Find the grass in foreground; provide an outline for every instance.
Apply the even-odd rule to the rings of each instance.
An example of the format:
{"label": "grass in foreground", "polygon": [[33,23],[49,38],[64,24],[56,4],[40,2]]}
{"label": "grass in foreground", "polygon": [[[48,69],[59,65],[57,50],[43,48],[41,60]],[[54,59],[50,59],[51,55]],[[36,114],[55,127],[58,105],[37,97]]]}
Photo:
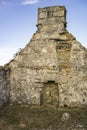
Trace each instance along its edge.
{"label": "grass in foreground", "polygon": [[[87,130],[87,112],[86,108],[84,109],[77,109],[79,108],[73,109],[64,109],[50,108],[39,106],[35,106],[19,105],[15,105],[11,106],[9,105],[7,106],[1,110],[0,111],[0,130]],[[64,113],[68,113],[69,114],[69,118],[66,120],[62,120],[63,115]]]}

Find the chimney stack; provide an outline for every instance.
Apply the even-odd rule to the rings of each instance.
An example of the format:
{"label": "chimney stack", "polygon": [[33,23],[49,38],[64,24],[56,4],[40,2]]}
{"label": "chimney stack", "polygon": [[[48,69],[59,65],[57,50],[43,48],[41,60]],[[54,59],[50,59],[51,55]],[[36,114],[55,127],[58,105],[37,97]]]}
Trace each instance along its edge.
{"label": "chimney stack", "polygon": [[64,31],[65,31],[66,25],[66,10],[64,6],[54,6],[56,7],[52,6],[54,7],[50,6],[52,7],[40,8],[38,10],[38,23],[37,28],[38,26],[38,31],[45,31],[45,33],[48,32],[46,33],[55,32],[56,31],[60,33]]}

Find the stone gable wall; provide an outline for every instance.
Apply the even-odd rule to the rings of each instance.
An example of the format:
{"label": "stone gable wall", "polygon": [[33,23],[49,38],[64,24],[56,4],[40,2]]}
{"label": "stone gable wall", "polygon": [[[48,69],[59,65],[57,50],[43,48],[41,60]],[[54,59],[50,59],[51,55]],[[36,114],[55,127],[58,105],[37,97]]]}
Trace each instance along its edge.
{"label": "stone gable wall", "polygon": [[13,103],[17,102],[18,103],[34,104],[41,105],[45,105],[52,106],[52,105],[60,107],[82,107],[87,105],[87,49],[84,48],[75,38],[75,37],[66,30],[66,11],[65,7],[59,6],[53,6],[55,7],[39,8],[38,17],[37,31],[33,35],[30,41],[26,46],[26,47],[19,52],[19,53],[9,64],[5,65],[5,68],[10,68],[10,102]]}

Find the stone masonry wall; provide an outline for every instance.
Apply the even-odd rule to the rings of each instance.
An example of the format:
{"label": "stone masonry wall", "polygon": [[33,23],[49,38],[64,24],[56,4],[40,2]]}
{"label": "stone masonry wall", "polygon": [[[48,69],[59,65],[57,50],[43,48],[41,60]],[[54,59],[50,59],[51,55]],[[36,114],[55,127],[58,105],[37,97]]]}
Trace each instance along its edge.
{"label": "stone masonry wall", "polygon": [[9,100],[9,92],[10,94],[9,87],[9,71],[5,71],[5,69],[4,68],[0,66],[0,107],[4,104],[8,102]]}
{"label": "stone masonry wall", "polygon": [[30,41],[26,46],[25,48],[21,50],[17,56],[9,63],[5,66],[7,69],[10,68],[10,102],[13,103],[15,102],[20,103],[34,104],[43,105],[54,105],[60,107],[79,107],[86,106],[87,104],[87,49],[84,48],[75,38],[75,37],[66,30],[66,11],[65,7],[61,6],[53,6],[55,7],[39,8],[37,30],[32,37]]}

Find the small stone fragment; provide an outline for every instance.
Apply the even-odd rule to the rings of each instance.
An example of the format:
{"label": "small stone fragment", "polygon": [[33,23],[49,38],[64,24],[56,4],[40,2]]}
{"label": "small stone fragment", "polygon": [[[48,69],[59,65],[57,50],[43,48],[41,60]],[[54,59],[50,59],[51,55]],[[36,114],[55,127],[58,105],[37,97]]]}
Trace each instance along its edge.
{"label": "small stone fragment", "polygon": [[70,116],[70,114],[68,113],[63,113],[61,120],[62,121],[64,122],[65,121],[69,120]]}

